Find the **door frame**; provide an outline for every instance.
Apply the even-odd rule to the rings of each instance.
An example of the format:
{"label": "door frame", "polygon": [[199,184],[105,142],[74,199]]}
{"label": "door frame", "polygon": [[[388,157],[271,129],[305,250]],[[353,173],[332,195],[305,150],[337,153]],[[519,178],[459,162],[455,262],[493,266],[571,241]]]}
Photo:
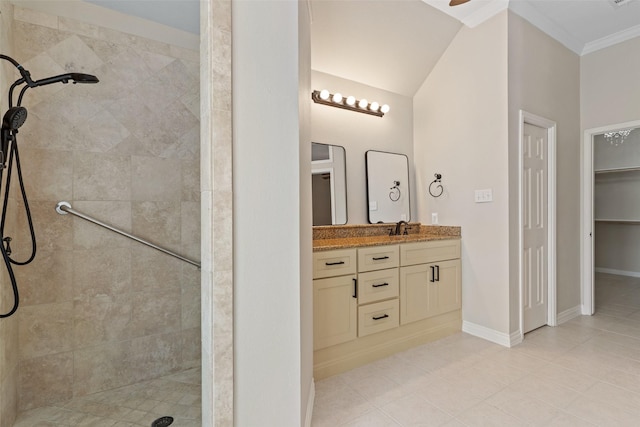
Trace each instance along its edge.
{"label": "door frame", "polygon": [[524,337],[524,280],[523,261],[524,244],[523,221],[524,196],[523,187],[523,170],[524,164],[523,157],[524,127],[525,123],[547,129],[547,213],[547,304],[547,326],[557,326],[556,261],[556,144],[557,123],[551,120],[528,112],[524,110],[519,110],[519,119],[518,172],[518,204],[518,244],[519,294],[519,318],[520,342]]}
{"label": "door frame", "polygon": [[583,139],[581,146],[581,156],[582,160],[581,169],[581,237],[580,241],[581,261],[581,315],[593,315],[595,311],[594,277],[595,259],[595,241],[592,236],[594,229],[594,183],[593,140],[595,136],[606,132],[635,127],[640,127],[640,120],[631,121],[603,126],[584,130]]}

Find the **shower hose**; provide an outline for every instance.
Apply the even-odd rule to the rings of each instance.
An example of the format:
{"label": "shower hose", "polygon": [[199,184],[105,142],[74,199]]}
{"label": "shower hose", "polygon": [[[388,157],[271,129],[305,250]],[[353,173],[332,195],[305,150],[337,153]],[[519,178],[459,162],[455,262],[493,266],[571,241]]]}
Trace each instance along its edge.
{"label": "shower hose", "polygon": [[[17,130],[12,130],[12,142],[10,145],[4,193],[4,198],[0,222],[0,251],[7,270],[14,298],[13,306],[7,313],[0,313],[0,318],[5,318],[14,314],[18,308],[19,304],[19,293],[17,283],[12,264],[19,265],[25,265],[31,263],[35,257],[36,253],[36,240],[32,217],[27,198],[24,186],[17,142]],[[10,248],[11,237],[5,236],[5,227],[11,183],[11,178],[14,167],[14,159],[20,191],[26,214],[31,240],[32,249],[31,254],[26,261],[17,261],[11,258],[11,246]],[[2,182],[2,177],[5,167],[0,164],[0,186]]]}

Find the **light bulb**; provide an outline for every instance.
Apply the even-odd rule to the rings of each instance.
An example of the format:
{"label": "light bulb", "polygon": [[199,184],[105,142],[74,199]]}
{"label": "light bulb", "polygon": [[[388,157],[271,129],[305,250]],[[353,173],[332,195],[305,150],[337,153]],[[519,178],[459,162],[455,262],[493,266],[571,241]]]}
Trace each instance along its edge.
{"label": "light bulb", "polygon": [[346,104],[350,106],[354,106],[356,101],[355,97],[353,96],[348,96],[346,100]]}
{"label": "light bulb", "polygon": [[341,103],[343,99],[343,96],[339,93],[337,93],[333,95],[332,99],[334,103]]}
{"label": "light bulb", "polygon": [[389,105],[385,104],[380,108],[380,110],[381,112],[386,114],[387,113],[391,110],[390,109]]}
{"label": "light bulb", "polygon": [[379,104],[376,102],[372,102],[369,107],[370,110],[376,112],[377,112],[379,108]]}
{"label": "light bulb", "polygon": [[330,96],[330,94],[328,90],[324,89],[320,92],[320,98],[323,100],[328,100]]}
{"label": "light bulb", "polygon": [[368,104],[368,101],[364,98],[359,101],[358,106],[362,109],[366,109]]}

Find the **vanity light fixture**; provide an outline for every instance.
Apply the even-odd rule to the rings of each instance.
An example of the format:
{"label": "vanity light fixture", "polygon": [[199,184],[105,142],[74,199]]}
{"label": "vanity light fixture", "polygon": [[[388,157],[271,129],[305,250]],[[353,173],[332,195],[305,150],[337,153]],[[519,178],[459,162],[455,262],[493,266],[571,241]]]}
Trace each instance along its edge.
{"label": "vanity light fixture", "polygon": [[604,137],[607,142],[614,146],[618,146],[622,144],[629,136],[634,129],[624,129],[626,130],[621,130],[609,132],[604,133]]}
{"label": "vanity light fixture", "polygon": [[330,94],[328,90],[325,89],[321,91],[314,90],[312,93],[312,99],[314,102],[339,108],[355,111],[380,117],[389,112],[391,108],[386,104],[381,105],[377,102],[373,102],[369,103],[365,98],[358,100],[353,96],[344,97],[341,93]]}

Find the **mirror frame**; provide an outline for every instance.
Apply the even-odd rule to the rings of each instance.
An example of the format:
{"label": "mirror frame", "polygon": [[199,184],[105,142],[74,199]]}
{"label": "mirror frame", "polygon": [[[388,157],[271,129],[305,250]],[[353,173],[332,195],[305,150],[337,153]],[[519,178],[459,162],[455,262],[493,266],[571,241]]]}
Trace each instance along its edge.
{"label": "mirror frame", "polygon": [[[367,150],[365,155],[367,197],[367,215],[369,223],[394,223],[403,220],[407,222],[411,220],[410,186],[409,175],[409,161],[408,156],[404,154],[373,150]],[[399,217],[392,221],[388,215],[393,215],[393,213],[382,212],[379,216],[372,217],[372,203],[377,204],[374,211],[379,211],[381,207],[378,201],[385,201],[387,189],[377,191],[379,197],[375,197],[376,190],[372,188],[373,177],[381,174],[385,174],[391,186],[388,197],[393,202],[399,201],[403,204],[399,212]],[[373,156],[381,155],[398,156],[397,161],[404,163],[400,166],[403,170],[396,172],[390,171],[389,167],[391,160],[386,163],[384,167],[374,171]],[[392,194],[398,194],[399,200],[393,200]],[[382,208],[386,205],[393,206],[387,202]],[[396,189],[397,193],[392,192]]]}

